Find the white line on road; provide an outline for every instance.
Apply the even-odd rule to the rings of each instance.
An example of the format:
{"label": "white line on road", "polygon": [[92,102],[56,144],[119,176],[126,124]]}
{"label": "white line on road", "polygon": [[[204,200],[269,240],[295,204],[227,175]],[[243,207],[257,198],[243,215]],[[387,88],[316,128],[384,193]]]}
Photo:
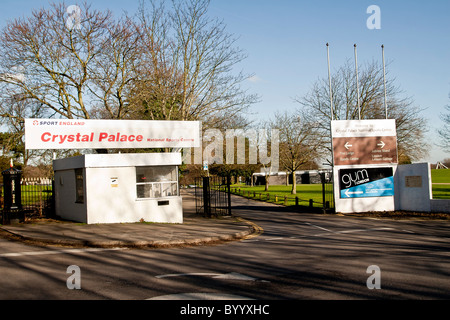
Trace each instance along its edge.
{"label": "white line on road", "polygon": [[373,231],[390,230],[394,230],[394,228],[382,227],[378,228],[374,228],[364,229],[359,229],[347,230],[334,232],[337,233],[352,233],[356,232]]}
{"label": "white line on road", "polygon": [[274,237],[272,238],[266,238],[263,240],[270,241],[284,239],[283,237]]}
{"label": "white line on road", "polygon": [[[315,225],[309,223],[305,223],[307,224],[326,231],[328,232],[326,233],[310,234],[304,235],[285,237],[262,238],[259,238],[259,240],[254,239],[250,240],[244,240],[243,242],[269,241],[283,240],[300,240],[305,238],[326,236],[330,233],[337,235],[340,234],[345,234],[363,232],[378,231],[391,230],[395,230],[395,228],[383,227],[376,228],[360,229],[353,229],[338,231],[332,231],[328,229]],[[408,230],[404,230],[402,231],[406,231]]]}
{"label": "white line on road", "polygon": [[309,223],[306,222],[306,224],[312,226],[316,228],[320,228],[318,229],[324,230],[329,232],[334,233],[334,232],[330,230],[316,225]]}
{"label": "white line on road", "polygon": [[179,273],[177,274],[170,274],[158,275],[154,277],[161,279],[160,278],[174,277],[187,276],[210,276],[214,277],[215,276],[219,276],[223,274],[213,273]]}
{"label": "white line on road", "polygon": [[48,255],[61,254],[74,253],[95,252],[101,251],[122,250],[124,249],[122,248],[86,248],[82,249],[66,249],[62,250],[40,251],[23,252],[11,253],[6,253],[0,254],[0,258],[9,257],[33,256],[42,255]]}
{"label": "white line on road", "polygon": [[234,272],[224,274],[216,273],[189,273],[167,274],[154,276],[158,279],[172,277],[193,276],[209,276],[213,278],[220,279],[235,280],[254,281],[258,279],[252,277]]}

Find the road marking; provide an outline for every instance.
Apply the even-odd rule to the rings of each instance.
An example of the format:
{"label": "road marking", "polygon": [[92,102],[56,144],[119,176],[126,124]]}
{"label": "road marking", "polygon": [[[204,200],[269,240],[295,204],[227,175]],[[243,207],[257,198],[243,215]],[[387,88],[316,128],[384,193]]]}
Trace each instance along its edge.
{"label": "road marking", "polygon": [[270,241],[284,239],[283,237],[276,237],[272,238],[267,238],[263,240]]}
{"label": "road marking", "polygon": [[[372,228],[364,229],[353,229],[338,231],[334,231],[309,223],[305,223],[322,230],[327,231],[326,233],[310,234],[296,236],[284,237],[262,238],[258,239],[243,240],[246,242],[266,241],[287,240],[302,240],[306,238],[313,237],[319,237],[326,236],[330,233],[338,235],[339,234],[345,234],[370,231],[396,230],[395,228],[385,227]],[[412,231],[404,230],[403,231],[414,233]]]}
{"label": "road marking", "polygon": [[82,249],[66,249],[62,250],[40,251],[23,252],[11,253],[6,253],[0,254],[0,258],[11,257],[31,256],[44,255],[64,254],[71,253],[78,253],[91,252],[106,251],[119,250],[123,250],[123,248],[86,248]]}
{"label": "road marking", "polygon": [[316,225],[309,223],[306,222],[306,224],[322,230],[328,231],[329,232],[334,233],[334,232],[330,230]]}
{"label": "road marking", "polygon": [[212,277],[221,275],[222,274],[214,273],[179,273],[175,274],[170,274],[158,275],[154,277],[161,279],[162,278],[172,277],[187,276],[212,276]]}
{"label": "road marking", "polygon": [[382,227],[378,228],[374,228],[364,229],[359,229],[347,230],[334,232],[338,234],[345,233],[363,232],[365,231],[375,231],[390,230],[394,230],[394,228]]}
{"label": "road marking", "polygon": [[224,274],[216,273],[187,273],[167,274],[154,276],[159,279],[171,277],[192,276],[209,276],[216,279],[236,280],[251,281],[256,281],[257,279],[252,277],[234,272]]}
{"label": "road marking", "polygon": [[[145,300],[255,300],[248,297],[230,294],[220,293],[180,293],[178,294],[172,294],[153,297]],[[221,310],[216,310],[219,311]]]}

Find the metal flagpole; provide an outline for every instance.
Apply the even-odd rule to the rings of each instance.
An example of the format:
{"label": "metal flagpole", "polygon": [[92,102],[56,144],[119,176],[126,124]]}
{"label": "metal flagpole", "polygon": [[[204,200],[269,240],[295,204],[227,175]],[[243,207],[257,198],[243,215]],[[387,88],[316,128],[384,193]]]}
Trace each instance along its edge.
{"label": "metal flagpole", "polygon": [[330,100],[330,104],[331,116],[331,120],[333,120],[333,99],[332,92],[331,81],[330,64],[329,48],[329,44],[327,42],[326,44],[327,48],[327,52],[328,70],[329,86]]}
{"label": "metal flagpole", "polygon": [[360,105],[359,85],[358,72],[357,54],[357,48],[356,50],[357,45],[355,43],[354,45],[355,65],[356,78],[357,94],[357,99],[358,115],[358,119],[361,120]]}
{"label": "metal flagpole", "polygon": [[[330,127],[330,134],[331,158],[332,178],[333,184],[332,182],[333,190],[333,201],[335,201],[335,186],[334,179],[335,181],[334,174],[334,156],[333,143],[332,136],[333,138],[332,127],[332,122],[334,117],[333,114],[333,99],[331,82],[330,61],[329,49],[329,45],[330,44],[326,43],[327,49],[328,72],[329,83],[330,103],[331,116]],[[335,207],[335,205],[332,206]]]}
{"label": "metal flagpole", "polygon": [[384,86],[384,100],[385,114],[385,118],[388,119],[387,108],[387,101],[386,84],[386,79],[385,62],[384,49],[384,45],[381,45],[382,51],[383,70]]}

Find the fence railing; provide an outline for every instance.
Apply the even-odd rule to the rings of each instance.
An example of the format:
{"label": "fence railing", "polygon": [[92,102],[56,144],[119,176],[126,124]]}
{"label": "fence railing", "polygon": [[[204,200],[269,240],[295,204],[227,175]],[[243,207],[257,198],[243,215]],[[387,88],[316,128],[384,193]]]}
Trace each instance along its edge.
{"label": "fence railing", "polygon": [[230,179],[214,176],[209,177],[204,177],[196,179],[195,196],[197,214],[201,214],[207,217],[218,216],[231,215],[230,183]]}
{"label": "fence railing", "polygon": [[50,214],[52,209],[53,194],[53,190],[52,179],[48,178],[23,178],[21,183],[22,201],[22,205],[25,211],[29,214],[35,214],[41,216]]}
{"label": "fence railing", "polygon": [[13,219],[23,220],[27,217],[53,217],[54,212],[53,195],[53,183],[52,178],[42,177],[40,178],[22,178],[20,181],[21,204],[17,209],[5,208],[4,203],[4,195],[5,195],[3,187],[1,189],[1,199],[0,199],[2,219],[0,221],[5,224],[10,222]]}
{"label": "fence railing", "polygon": [[294,195],[278,194],[271,192],[248,190],[244,187],[243,188],[237,187],[231,187],[231,193],[251,199],[263,201],[286,206],[292,206],[297,209],[303,210],[333,213],[334,211],[333,184],[329,183],[322,183],[322,192],[320,201],[316,199],[316,200],[301,195]]}

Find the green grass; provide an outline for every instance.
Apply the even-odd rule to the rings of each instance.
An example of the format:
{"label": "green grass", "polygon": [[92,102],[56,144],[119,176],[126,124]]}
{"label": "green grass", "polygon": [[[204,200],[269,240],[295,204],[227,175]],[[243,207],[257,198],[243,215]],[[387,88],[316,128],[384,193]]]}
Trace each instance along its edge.
{"label": "green grass", "polygon": [[288,206],[295,205],[296,197],[299,199],[299,205],[308,206],[311,198],[313,202],[313,206],[319,208],[323,207],[322,200],[322,184],[313,184],[297,185],[297,194],[291,194],[292,186],[278,185],[269,185],[269,191],[264,191],[265,187],[263,186],[256,186],[252,187],[240,184],[231,185],[231,191],[236,194],[258,200],[261,200],[273,203],[284,204]]}
{"label": "green grass", "polygon": [[450,199],[450,184],[444,185],[437,185],[435,183],[432,187],[433,199]]}
{"label": "green grass", "polygon": [[[432,186],[433,199],[450,199],[450,169],[432,169],[431,172],[433,185]],[[448,183],[446,184],[439,184],[441,183]]]}
{"label": "green grass", "polygon": [[449,183],[450,185],[450,169],[441,169],[435,170],[437,169],[432,169],[431,171],[432,179],[432,183]]}

